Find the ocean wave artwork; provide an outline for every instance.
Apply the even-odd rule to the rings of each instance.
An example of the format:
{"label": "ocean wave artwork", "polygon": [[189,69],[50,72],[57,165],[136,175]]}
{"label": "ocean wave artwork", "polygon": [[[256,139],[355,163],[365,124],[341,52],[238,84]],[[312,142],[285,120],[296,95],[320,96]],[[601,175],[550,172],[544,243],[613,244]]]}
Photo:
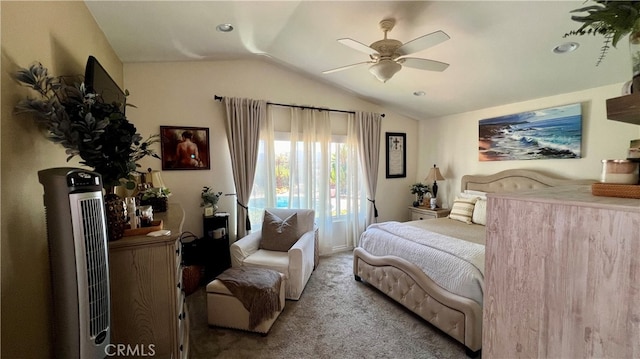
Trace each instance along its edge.
{"label": "ocean wave artwork", "polygon": [[479,125],[479,161],[487,161],[546,159],[565,159],[581,157],[582,124],[581,104],[573,104],[480,120]]}

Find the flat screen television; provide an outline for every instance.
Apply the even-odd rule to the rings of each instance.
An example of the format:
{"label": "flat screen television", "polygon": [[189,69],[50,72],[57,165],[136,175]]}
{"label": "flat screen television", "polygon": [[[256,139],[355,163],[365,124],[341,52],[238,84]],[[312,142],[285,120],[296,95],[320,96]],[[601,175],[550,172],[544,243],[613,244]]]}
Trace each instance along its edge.
{"label": "flat screen television", "polygon": [[94,56],[89,56],[86,66],[85,71],[84,81],[87,92],[97,94],[102,98],[104,103],[118,103],[123,113],[125,112],[125,105],[126,99],[125,94],[98,61]]}

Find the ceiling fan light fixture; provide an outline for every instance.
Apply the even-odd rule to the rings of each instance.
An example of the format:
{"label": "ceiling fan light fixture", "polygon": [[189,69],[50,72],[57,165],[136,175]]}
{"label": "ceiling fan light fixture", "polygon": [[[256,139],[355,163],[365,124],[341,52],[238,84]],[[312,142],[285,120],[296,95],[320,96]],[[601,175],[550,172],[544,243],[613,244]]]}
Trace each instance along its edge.
{"label": "ceiling fan light fixture", "polygon": [[387,59],[383,59],[369,68],[370,73],[374,75],[378,80],[384,83],[390,79],[403,67],[396,62],[392,60]]}

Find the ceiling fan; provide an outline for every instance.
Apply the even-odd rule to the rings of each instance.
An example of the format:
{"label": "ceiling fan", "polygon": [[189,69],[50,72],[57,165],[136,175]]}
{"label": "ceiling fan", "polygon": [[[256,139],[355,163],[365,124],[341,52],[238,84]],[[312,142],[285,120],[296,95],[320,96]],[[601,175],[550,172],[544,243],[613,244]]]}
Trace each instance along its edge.
{"label": "ceiling fan", "polygon": [[386,82],[404,66],[422,70],[435,71],[444,71],[450,64],[433,60],[410,57],[406,56],[436,45],[449,39],[450,37],[442,31],[438,31],[419,37],[404,44],[396,39],[387,39],[387,33],[392,30],[395,24],[395,19],[383,19],[379,24],[380,29],[384,32],[384,39],[375,42],[368,46],[349,38],[338,39],[339,42],[356,50],[370,55],[370,60],[336,68],[334,69],[323,71],[323,74],[327,74],[348,69],[365,64],[372,64],[368,69],[376,78],[382,82]]}

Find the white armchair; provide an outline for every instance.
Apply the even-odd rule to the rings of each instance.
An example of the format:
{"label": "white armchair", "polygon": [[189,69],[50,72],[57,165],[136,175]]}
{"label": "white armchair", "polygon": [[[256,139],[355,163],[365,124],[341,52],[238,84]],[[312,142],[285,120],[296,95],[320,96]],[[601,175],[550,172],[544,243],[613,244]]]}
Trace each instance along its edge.
{"label": "white armchair", "polygon": [[262,231],[253,232],[233,243],[230,248],[232,267],[251,266],[276,270],[284,274],[285,280],[285,295],[286,299],[298,300],[314,269],[315,248],[316,242],[315,211],[308,209],[283,209],[271,208],[266,210],[282,219],[285,219],[297,212],[297,235],[298,239],[288,251],[280,251],[261,249]]}

